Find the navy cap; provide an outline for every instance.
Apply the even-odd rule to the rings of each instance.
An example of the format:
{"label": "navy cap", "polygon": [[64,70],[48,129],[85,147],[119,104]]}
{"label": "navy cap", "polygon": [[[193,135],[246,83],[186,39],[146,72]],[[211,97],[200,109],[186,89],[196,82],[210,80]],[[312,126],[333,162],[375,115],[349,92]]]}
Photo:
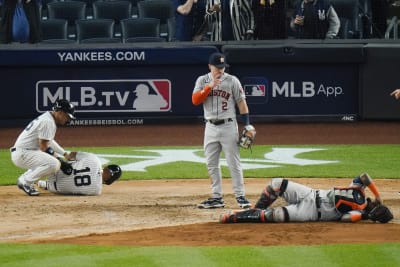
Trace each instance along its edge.
{"label": "navy cap", "polygon": [[225,55],[221,53],[216,52],[216,53],[211,54],[209,58],[209,64],[214,66],[220,69],[224,68],[228,66],[226,63]]}
{"label": "navy cap", "polygon": [[75,108],[73,104],[72,104],[67,100],[64,99],[60,99],[56,101],[53,106],[53,111],[62,111],[66,113],[67,113],[70,118],[71,119],[75,119]]}

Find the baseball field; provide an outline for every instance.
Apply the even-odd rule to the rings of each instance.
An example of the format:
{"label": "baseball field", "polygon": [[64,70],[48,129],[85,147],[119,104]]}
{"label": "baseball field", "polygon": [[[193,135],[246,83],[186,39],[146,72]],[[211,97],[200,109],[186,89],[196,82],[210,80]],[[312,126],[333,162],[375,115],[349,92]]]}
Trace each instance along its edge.
{"label": "baseball field", "polygon": [[102,196],[59,196],[42,190],[40,197],[28,197],[15,186],[16,177],[23,171],[14,167],[9,158],[8,148],[12,146],[22,128],[1,128],[0,133],[0,199],[2,214],[0,225],[0,266],[244,266],[372,266],[400,266],[400,141],[400,122],[357,122],[353,123],[266,123],[254,124],[257,130],[256,144],[252,150],[241,150],[247,197],[254,204],[262,190],[272,177],[284,176],[315,188],[327,189],[336,186],[347,186],[353,177],[366,171],[374,178],[386,205],[392,210],[395,219],[386,225],[365,221],[354,224],[332,222],[273,224],[242,224],[224,225],[218,223],[219,215],[226,210],[237,209],[227,168],[223,166],[225,209],[199,210],[195,205],[209,197],[210,187],[202,152],[203,125],[199,123],[180,125],[150,125],[115,127],[71,127],[58,129],[57,141],[67,149],[93,152],[103,159],[123,165],[123,177],[111,186],[104,186]]}

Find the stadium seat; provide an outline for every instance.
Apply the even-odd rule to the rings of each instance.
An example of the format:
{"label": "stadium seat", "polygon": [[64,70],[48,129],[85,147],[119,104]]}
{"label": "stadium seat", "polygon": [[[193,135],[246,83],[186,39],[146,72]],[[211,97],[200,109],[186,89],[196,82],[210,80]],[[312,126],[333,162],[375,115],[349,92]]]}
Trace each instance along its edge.
{"label": "stadium seat", "polygon": [[[72,1],[81,1],[86,3],[85,16],[85,17],[89,19],[93,18],[93,2],[97,1],[99,0],[69,0]],[[59,1],[61,0],[57,0]]]}
{"label": "stadium seat", "polygon": [[41,18],[45,20],[46,18],[47,20],[48,16],[47,4],[51,2],[56,2],[60,0],[41,0],[40,2],[41,8],[40,10],[41,14]]}
{"label": "stadium seat", "polygon": [[76,30],[75,21],[79,19],[85,19],[86,3],[79,1],[65,1],[61,2],[51,2],[47,4],[48,18],[51,19],[66,19],[68,22],[68,38],[75,39],[76,37]]}
{"label": "stadium seat", "polygon": [[42,20],[41,22],[42,40],[63,39],[68,39],[68,24],[67,20],[63,19],[48,19],[46,20]]}
{"label": "stadium seat", "polygon": [[129,1],[120,0],[116,1],[97,1],[93,3],[93,19],[113,19],[115,22],[115,35],[120,37],[121,33],[121,29],[120,22],[123,19],[127,19],[132,17],[131,15],[132,3]]}
{"label": "stadium seat", "polygon": [[81,43],[80,42],[85,39],[96,38],[113,38],[114,36],[114,24],[115,24],[114,20],[110,19],[85,19],[83,20],[76,20],[76,24],[77,42]]}
{"label": "stadium seat", "polygon": [[130,1],[132,4],[132,10],[131,8],[132,12],[132,17],[138,17],[138,11],[137,4],[139,0],[130,0]]}
{"label": "stadium seat", "polygon": [[143,1],[139,1],[137,4],[138,10],[138,18],[158,18],[160,21],[160,33],[161,37],[166,37],[168,41],[172,41],[174,39],[175,25],[175,13],[172,1],[170,0],[147,0]]}
{"label": "stadium seat", "polygon": [[122,39],[125,43],[128,38],[141,37],[145,37],[160,38],[160,20],[156,18],[133,18],[129,19],[125,19],[121,21]]}

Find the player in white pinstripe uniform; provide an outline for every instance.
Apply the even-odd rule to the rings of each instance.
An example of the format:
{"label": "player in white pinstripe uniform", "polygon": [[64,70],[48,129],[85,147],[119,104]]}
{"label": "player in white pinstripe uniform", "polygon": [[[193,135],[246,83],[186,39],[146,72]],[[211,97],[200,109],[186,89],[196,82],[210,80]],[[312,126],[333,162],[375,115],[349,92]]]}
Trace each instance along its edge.
{"label": "player in white pinstripe uniform", "polygon": [[95,155],[91,153],[81,152],[77,152],[76,157],[76,161],[71,162],[72,167],[73,169],[72,174],[69,175],[60,170],[54,174],[49,176],[47,181],[39,181],[38,186],[53,193],[68,195],[100,195],[102,192],[102,185],[105,184],[110,185],[121,176],[121,168],[117,165],[108,165],[103,168],[100,159]]}
{"label": "player in white pinstripe uniform", "polygon": [[66,152],[54,139],[57,128],[57,126],[62,126],[68,124],[71,119],[75,119],[74,112],[74,106],[66,100],[57,100],[54,105],[52,111],[46,112],[30,122],[18,137],[13,147],[10,149],[12,162],[18,167],[28,170],[18,178],[17,184],[20,189],[30,196],[38,196],[39,192],[34,188],[34,183],[42,177],[54,173],[59,170],[61,165],[58,157],[64,157],[68,160],[74,160],[76,152]]}
{"label": "player in white pinstripe uniform", "polygon": [[208,171],[212,182],[212,187],[211,198],[199,204],[198,208],[219,208],[225,206],[222,194],[222,176],[220,166],[220,155],[223,150],[231,174],[233,190],[237,201],[241,208],[247,208],[251,206],[245,195],[244,183],[238,143],[238,125],[236,119],[236,105],[243,117],[245,125],[249,125],[249,112],[245,97],[245,94],[238,78],[225,72],[226,63],[224,54],[219,53],[213,53],[209,58],[209,65],[210,72],[199,77],[196,81],[192,96],[192,101],[194,105],[198,105],[203,104],[204,116],[206,122],[204,138],[204,149]]}

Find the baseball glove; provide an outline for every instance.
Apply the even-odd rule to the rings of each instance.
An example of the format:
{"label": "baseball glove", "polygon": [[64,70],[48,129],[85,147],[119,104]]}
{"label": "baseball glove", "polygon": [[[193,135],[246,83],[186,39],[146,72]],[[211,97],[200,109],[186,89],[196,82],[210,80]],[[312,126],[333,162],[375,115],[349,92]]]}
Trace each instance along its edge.
{"label": "baseball glove", "polygon": [[392,213],[387,206],[383,205],[384,204],[379,204],[371,210],[368,214],[368,218],[373,221],[378,221],[381,223],[386,223],[393,219],[393,215]]}
{"label": "baseball glove", "polygon": [[254,126],[250,125],[246,125],[242,131],[240,136],[239,139],[239,145],[244,148],[248,149],[249,148],[254,144],[256,133]]}

